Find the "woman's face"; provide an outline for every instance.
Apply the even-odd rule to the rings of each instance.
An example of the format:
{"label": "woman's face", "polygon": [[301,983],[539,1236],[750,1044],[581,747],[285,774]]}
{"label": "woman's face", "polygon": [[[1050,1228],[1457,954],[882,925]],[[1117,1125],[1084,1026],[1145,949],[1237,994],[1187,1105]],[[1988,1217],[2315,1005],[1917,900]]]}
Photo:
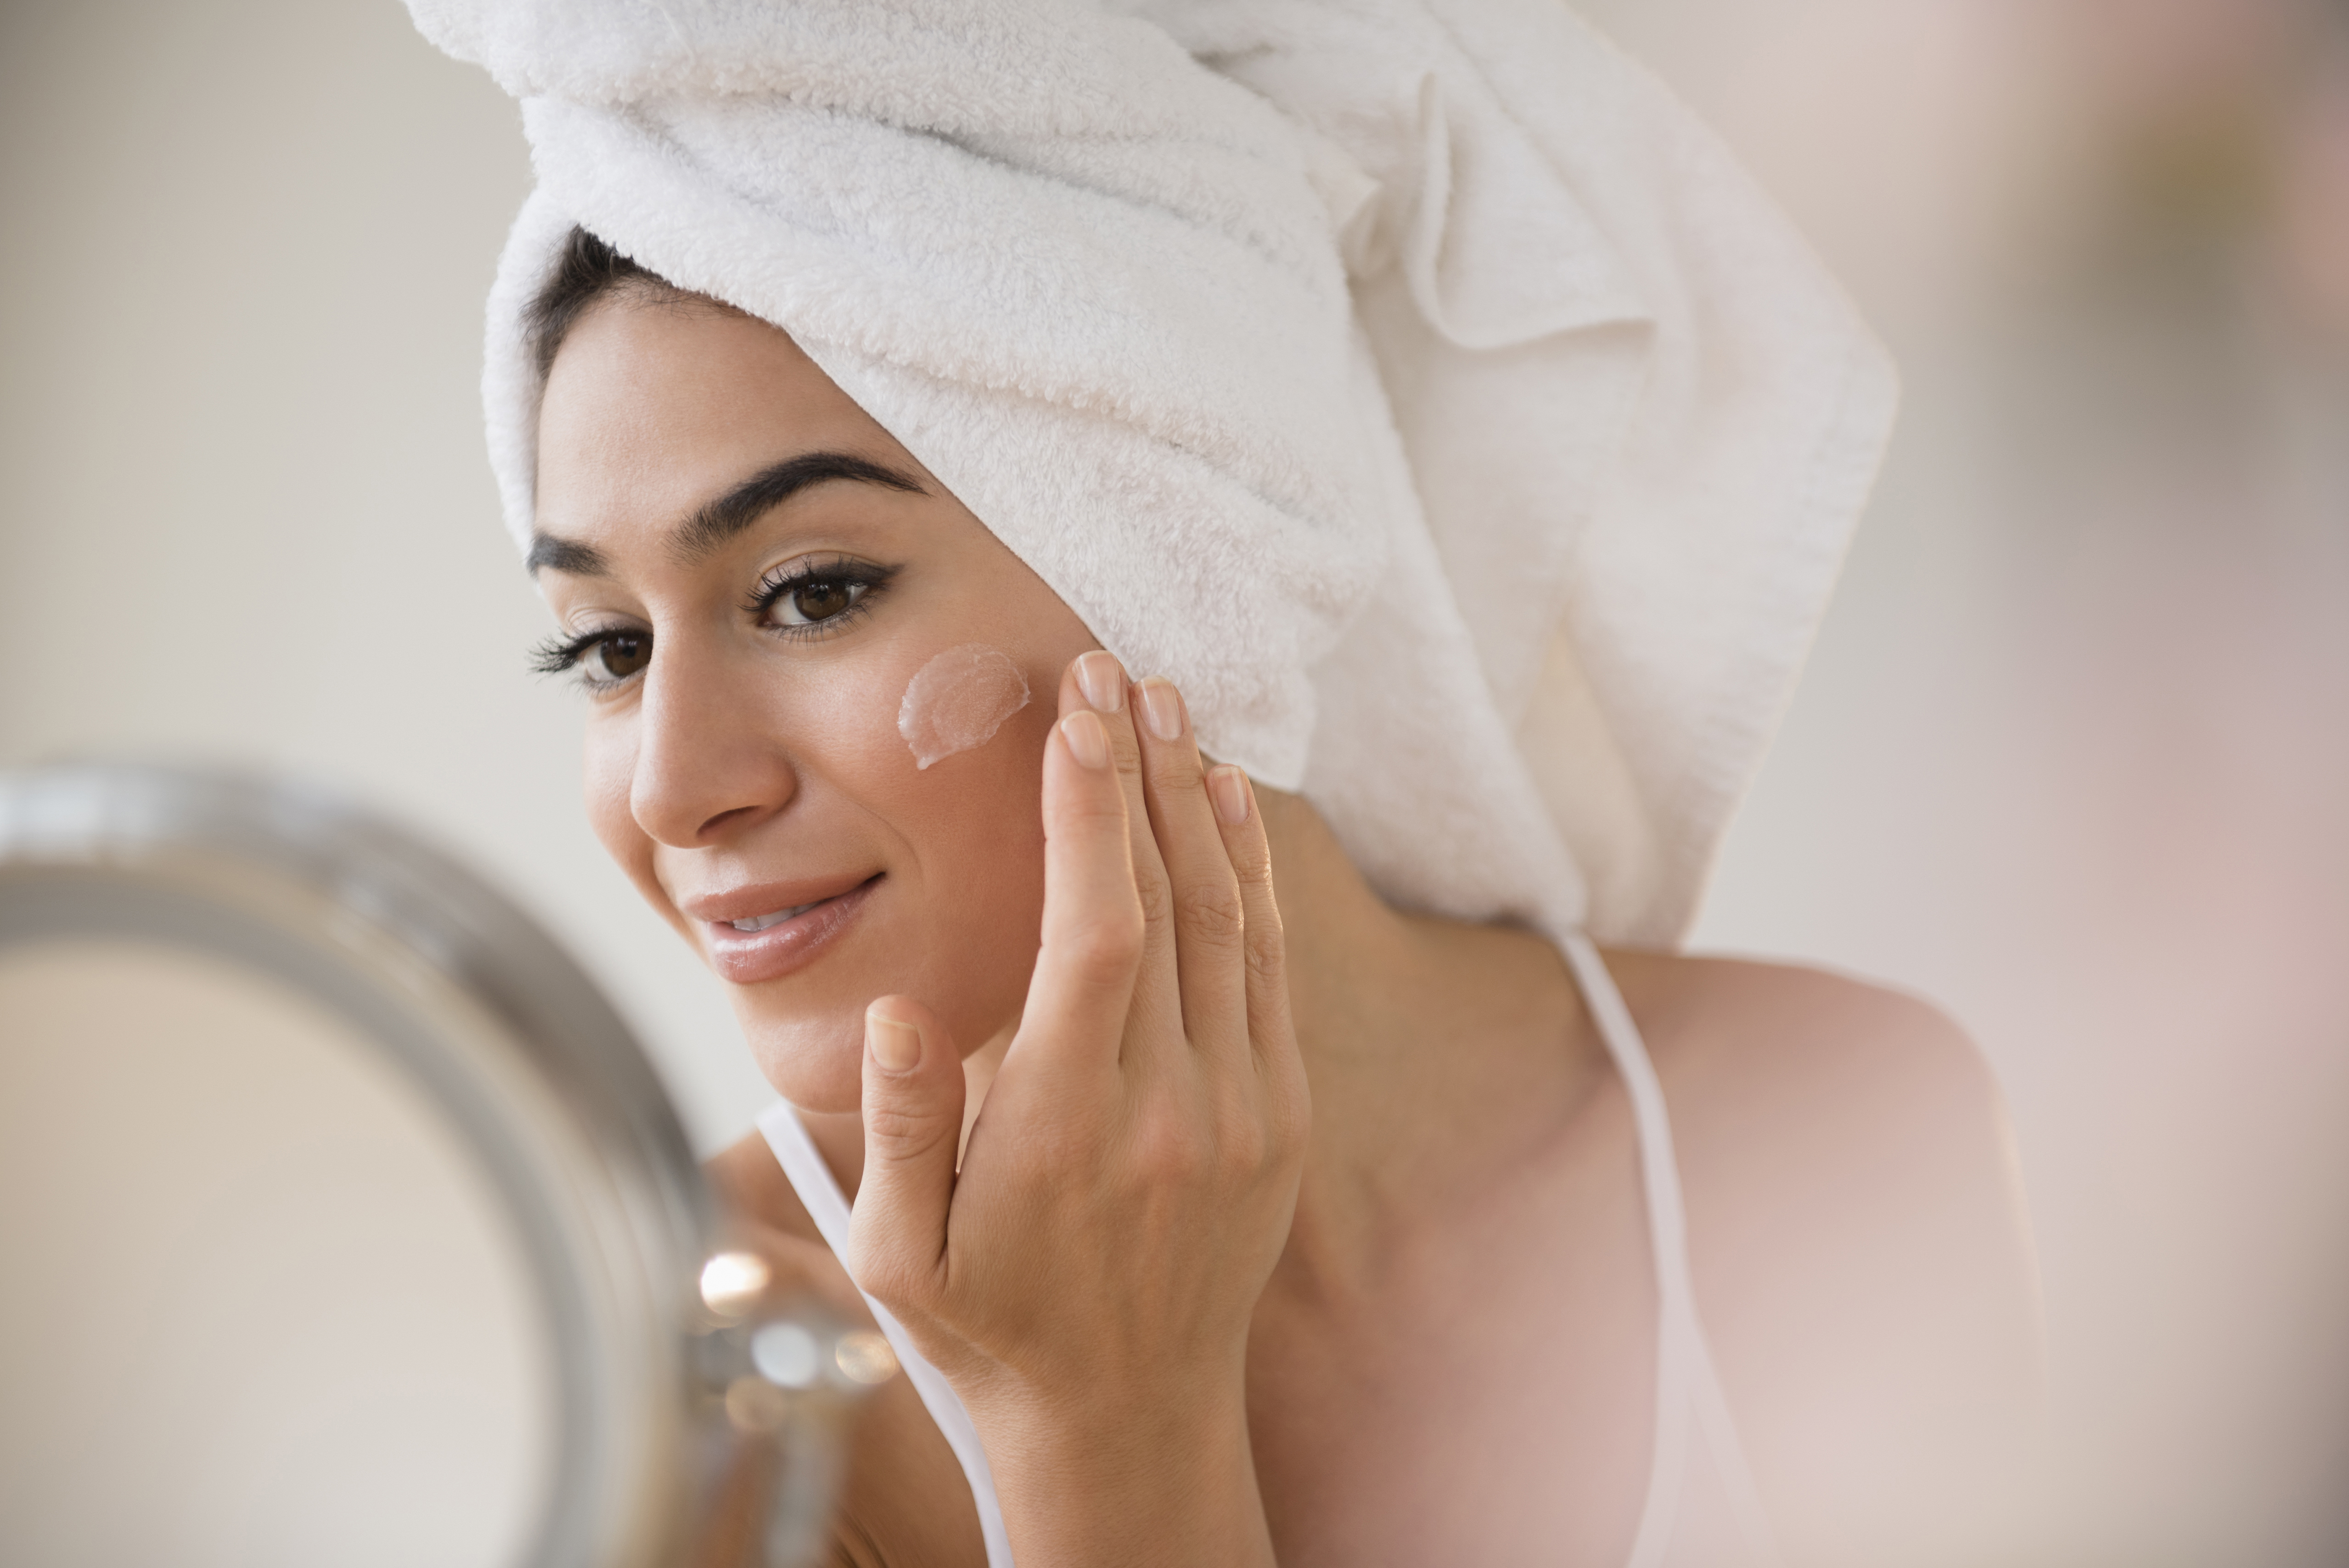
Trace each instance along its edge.
{"label": "woman's face", "polygon": [[[1036,953],[1043,890],[1039,771],[1062,669],[1096,642],[1062,602],[779,330],[729,310],[621,293],[595,304],[566,336],[550,375],[540,426],[535,573],[560,625],[546,662],[572,668],[588,689],[585,792],[594,830],[646,897],[725,982],[758,1061],[779,1092],[811,1110],[849,1110],[858,1099],[863,1007],[877,995],[903,992],[933,1006],[968,1052],[1015,1023]],[[1032,696],[988,740],[921,769],[898,724],[909,681],[939,652],[973,643],[1009,655]],[[812,905],[756,931],[737,926]]]}

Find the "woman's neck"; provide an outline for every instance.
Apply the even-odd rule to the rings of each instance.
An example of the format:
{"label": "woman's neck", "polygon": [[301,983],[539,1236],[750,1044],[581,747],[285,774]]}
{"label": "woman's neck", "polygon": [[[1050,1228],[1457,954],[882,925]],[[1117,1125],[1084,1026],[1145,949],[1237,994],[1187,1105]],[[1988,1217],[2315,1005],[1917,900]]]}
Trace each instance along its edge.
{"label": "woman's neck", "polygon": [[1603,1054],[1559,953],[1549,940],[1520,929],[1412,915],[1393,909],[1369,885],[1319,814],[1300,798],[1260,789],[1288,954],[1292,1015],[1313,1098],[1313,1130],[1284,1274],[1302,1272],[1324,1290],[1371,1270],[1395,1232],[1445,1221],[1481,1187],[1559,1130],[1606,1075]]}

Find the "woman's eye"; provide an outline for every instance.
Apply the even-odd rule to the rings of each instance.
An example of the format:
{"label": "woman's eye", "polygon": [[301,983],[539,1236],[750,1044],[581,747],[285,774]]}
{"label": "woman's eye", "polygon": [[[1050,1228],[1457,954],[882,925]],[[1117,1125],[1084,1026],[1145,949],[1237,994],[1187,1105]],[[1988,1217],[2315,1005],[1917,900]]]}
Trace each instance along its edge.
{"label": "woman's eye", "polygon": [[872,609],[869,601],[889,583],[898,569],[848,558],[803,558],[791,565],[778,568],[762,577],[742,608],[761,625],[775,632],[803,635],[825,635],[844,628]]}
{"label": "woman's eye", "polygon": [[624,680],[645,667],[651,655],[651,636],[637,632],[622,632],[603,637],[583,651],[580,661],[590,685],[604,685]]}
{"label": "woman's eye", "polygon": [[776,598],[768,613],[776,624],[784,625],[810,625],[835,618],[852,607],[866,592],[870,584],[842,579],[821,578],[806,580],[786,590]]}

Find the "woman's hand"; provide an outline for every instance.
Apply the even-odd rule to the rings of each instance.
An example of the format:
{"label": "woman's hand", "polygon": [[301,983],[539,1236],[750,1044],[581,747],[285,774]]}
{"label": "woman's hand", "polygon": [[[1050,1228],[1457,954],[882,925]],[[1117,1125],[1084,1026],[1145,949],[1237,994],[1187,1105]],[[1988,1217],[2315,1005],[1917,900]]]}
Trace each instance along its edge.
{"label": "woman's hand", "polygon": [[1247,1441],[1243,1367],[1250,1315],[1288,1233],[1309,1123],[1308,1091],[1291,1029],[1266,837],[1248,782],[1236,767],[1205,773],[1179,694],[1160,679],[1130,686],[1112,655],[1093,652],[1071,665],[1043,767],[1046,891],[1041,944],[1023,1016],[956,1171],[965,1090],[959,1053],[926,1007],[900,996],[870,1006],[864,1078],[864,1163],[847,1264],[862,1286],[890,1307],[959,1392],[985,1439],[1020,1568],[1063,1563],[1270,1563]]}

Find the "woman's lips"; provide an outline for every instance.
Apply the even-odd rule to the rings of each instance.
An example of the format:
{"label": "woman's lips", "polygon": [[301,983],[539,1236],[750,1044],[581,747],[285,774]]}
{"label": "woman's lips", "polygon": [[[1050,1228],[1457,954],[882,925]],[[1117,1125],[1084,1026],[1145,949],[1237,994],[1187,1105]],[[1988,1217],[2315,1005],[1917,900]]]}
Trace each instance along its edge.
{"label": "woman's lips", "polygon": [[876,875],[845,892],[809,905],[785,919],[759,930],[742,931],[730,922],[702,922],[712,966],[721,979],[742,985],[781,978],[812,964],[854,919],[881,878]]}

